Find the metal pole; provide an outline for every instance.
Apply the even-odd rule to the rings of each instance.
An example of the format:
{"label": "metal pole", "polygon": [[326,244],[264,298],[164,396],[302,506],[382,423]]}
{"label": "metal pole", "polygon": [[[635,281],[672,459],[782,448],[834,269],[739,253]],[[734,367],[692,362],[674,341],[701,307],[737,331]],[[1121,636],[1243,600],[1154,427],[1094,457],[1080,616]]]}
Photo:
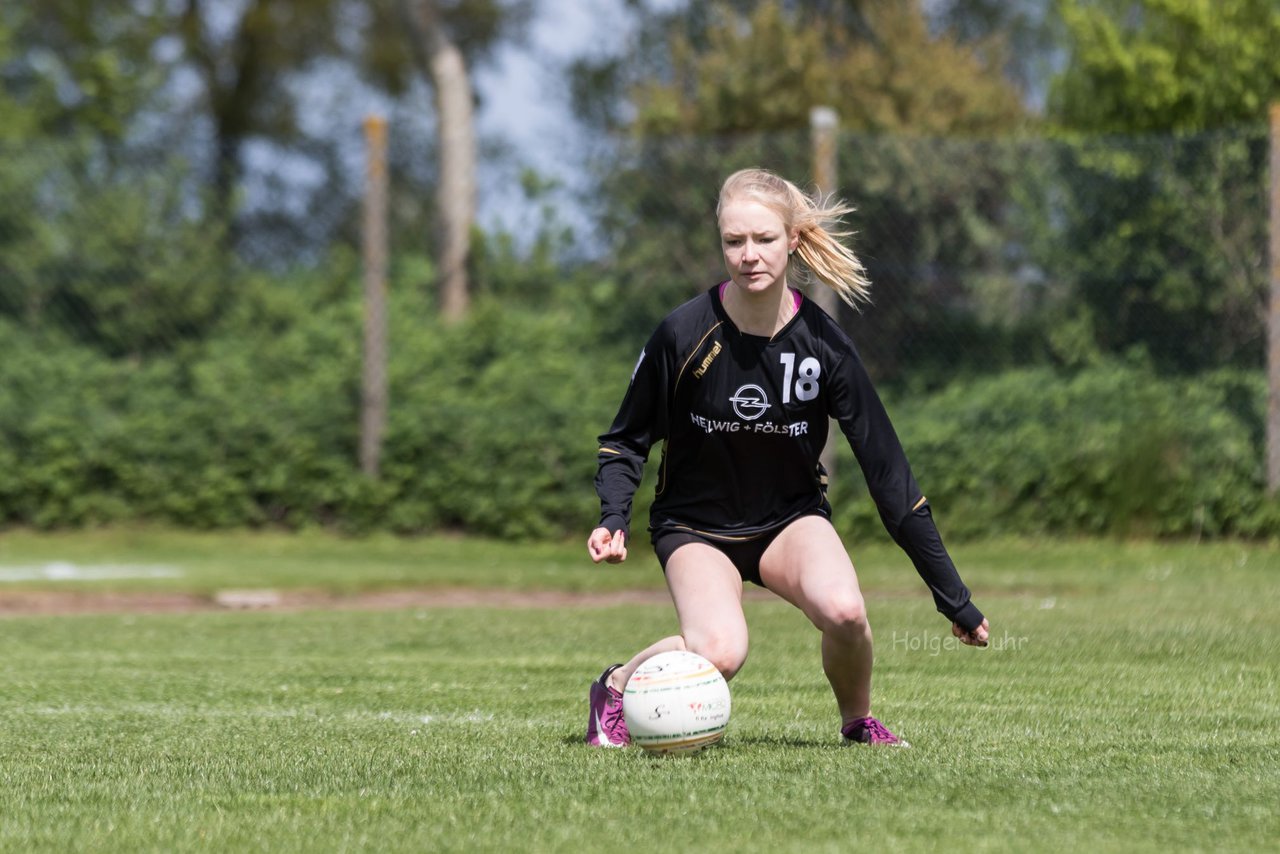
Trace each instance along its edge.
{"label": "metal pole", "polygon": [[1269,494],[1275,495],[1280,486],[1280,103],[1271,104],[1269,115],[1269,139],[1270,147],[1269,170],[1269,273],[1270,291],[1268,321],[1268,404],[1267,427],[1267,484]]}
{"label": "metal pole", "polygon": [[[838,188],[837,165],[838,115],[832,107],[816,106],[810,110],[810,124],[812,147],[814,183],[817,194],[821,200],[836,193]],[[825,285],[817,284],[809,290],[809,296],[833,318],[839,319],[840,300],[835,291]],[[836,437],[840,434],[838,429],[829,429],[827,441],[820,459],[830,481],[835,475]]]}
{"label": "metal pole", "polygon": [[359,454],[361,471],[369,477],[378,477],[382,441],[387,419],[387,262],[387,122],[382,116],[370,115],[363,121],[367,150],[367,169],[363,224],[364,346]]}

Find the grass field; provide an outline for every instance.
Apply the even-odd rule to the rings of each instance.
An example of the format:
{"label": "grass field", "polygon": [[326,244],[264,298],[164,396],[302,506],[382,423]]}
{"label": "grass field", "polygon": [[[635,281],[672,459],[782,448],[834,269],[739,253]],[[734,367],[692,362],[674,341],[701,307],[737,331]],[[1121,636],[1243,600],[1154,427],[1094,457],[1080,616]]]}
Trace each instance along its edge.
{"label": "grass field", "polygon": [[[984,651],[956,648],[905,558],[882,544],[855,552],[877,636],[876,713],[915,745],[909,750],[841,748],[812,629],[789,607],[767,599],[748,602],[754,648],[733,688],[734,715],[725,743],[691,758],[653,758],[638,750],[598,751],[581,746],[587,684],[602,666],[675,626],[670,606],[253,611],[10,617],[0,621],[0,851],[583,851],[615,844],[641,851],[1058,850],[1263,850],[1280,840],[1280,549],[1259,546],[1010,541],[956,546],[956,558],[992,623],[994,646]],[[57,536],[11,533],[0,536],[0,569],[49,565],[169,566],[172,575],[97,580],[23,578],[0,583],[0,599],[13,590],[312,588],[336,591],[471,584],[511,590],[601,591],[661,587],[651,556],[643,552],[632,568],[592,568],[573,545],[533,547],[462,540],[342,540],[320,535],[192,535],[144,530]]]}

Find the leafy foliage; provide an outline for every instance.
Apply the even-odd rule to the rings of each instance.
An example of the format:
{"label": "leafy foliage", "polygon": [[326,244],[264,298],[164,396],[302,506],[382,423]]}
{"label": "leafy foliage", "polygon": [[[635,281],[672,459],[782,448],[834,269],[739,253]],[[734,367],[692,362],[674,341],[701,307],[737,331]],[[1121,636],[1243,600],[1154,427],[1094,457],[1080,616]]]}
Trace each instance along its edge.
{"label": "leafy foliage", "polygon": [[[518,234],[477,234],[473,271],[480,301],[467,323],[443,327],[422,287],[435,269],[430,259],[399,250],[418,243],[430,216],[420,202],[431,175],[401,168],[423,158],[411,144],[392,154],[396,183],[389,424],[380,479],[364,478],[355,467],[360,386],[358,262],[324,211],[278,212],[282,226],[318,236],[303,255],[259,233],[268,254],[233,253],[235,218],[209,199],[200,164],[157,149],[153,123],[168,110],[153,69],[125,60],[163,33],[155,17],[79,19],[84,3],[0,11],[0,523],[55,528],[145,518],[199,527],[270,526],[418,532],[455,529],[520,538],[581,534],[594,519],[593,439],[608,423],[640,344],[663,313],[723,275],[713,222],[714,192],[728,171],[761,164],[805,183],[812,159],[804,128],[811,105],[835,105],[843,119],[841,193],[860,206],[851,223],[875,284],[873,306],[845,322],[894,406],[908,449],[949,533],[976,534],[1006,531],[1220,536],[1280,533],[1280,509],[1264,498],[1257,461],[1262,457],[1263,242],[1265,145],[1257,107],[1277,94],[1274,56],[1251,43],[1276,30],[1276,12],[1260,2],[1226,2],[1219,17],[1183,0],[1062,4],[1074,48],[1050,103],[1065,141],[1017,138],[1025,115],[1000,71],[1007,59],[998,40],[980,39],[981,17],[1002,14],[985,3],[962,35],[931,30],[916,4],[734,0],[654,19],[631,54],[579,69],[582,113],[626,135],[595,163],[592,219],[606,239],[597,255],[547,206]],[[846,451],[836,504],[844,529],[879,528]],[[445,7],[486,10],[466,37],[481,52],[529,7],[480,0]],[[256,105],[243,131],[287,143],[294,119],[277,90]],[[252,5],[254,26],[279,27],[307,3]],[[379,4],[364,37],[393,37],[394,7]],[[1080,139],[1072,134],[1169,128],[1180,134]],[[304,73],[278,55],[265,86]],[[291,40],[289,55],[350,46]],[[531,199],[550,199],[549,186],[526,174]],[[351,222],[341,188],[333,190],[338,221]],[[118,44],[107,38],[112,26],[133,27]],[[407,68],[405,55],[365,57]],[[71,47],[51,64],[44,45]]]}
{"label": "leafy foliage", "polygon": [[354,267],[339,255],[330,268],[334,278],[304,276],[289,283],[258,279],[205,345],[190,348],[181,358],[135,362],[109,360],[84,347],[42,339],[7,321],[0,340],[1,463],[6,473],[0,493],[0,520],[48,527],[147,517],[197,527],[273,524],[295,527],[318,524],[412,532],[455,527],[513,536],[545,536],[583,528],[593,516],[594,436],[601,431],[628,370],[620,360],[613,383],[599,382],[599,341],[586,346],[595,333],[566,312],[526,311],[483,302],[465,324],[439,326],[425,298],[399,287],[392,308],[391,416],[380,480],[362,478],[355,464],[359,393],[359,303],[352,293]]}
{"label": "leafy foliage", "polygon": [[1054,83],[1051,111],[1064,125],[1075,130],[1107,133],[1167,131],[1193,132],[1226,125],[1254,122],[1262,119],[1268,104],[1280,95],[1280,56],[1273,48],[1280,36],[1280,8],[1270,0],[1220,0],[1210,3],[1193,0],[1069,0],[1060,6],[1068,35],[1072,61]]}
{"label": "leafy foliage", "polygon": [[[356,465],[360,356],[351,259],[333,258],[333,280],[306,275],[287,282],[250,282],[237,310],[205,344],[176,358],[136,362],[107,359],[93,350],[40,337],[5,320],[0,341],[0,521],[48,528],[145,518],[198,527],[278,525],[415,533],[454,529],[534,540],[580,533],[594,521],[594,437],[606,427],[625,386],[635,351],[601,341],[585,304],[533,310],[485,299],[467,321],[450,327],[433,321],[424,297],[397,287],[392,313],[391,414],[379,480],[364,478]],[[1001,532],[1187,535],[1251,535],[1279,530],[1280,516],[1262,496],[1260,465],[1265,391],[1259,374],[1222,373],[1188,379],[1161,379],[1148,366],[1107,362],[1067,376],[1040,367],[960,382],[891,407],[908,453],[949,534],[968,536]],[[845,448],[834,500],[841,528],[865,533],[880,527]],[[643,519],[652,479],[641,487],[636,518]]]}
{"label": "leafy foliage", "polygon": [[155,4],[134,4],[128,7],[83,0],[41,4],[11,4],[1,15],[14,36],[8,42],[0,36],[0,61],[5,66],[0,78],[37,120],[34,130],[49,135],[87,137],[102,143],[116,143],[128,139],[148,106],[153,102],[164,82],[165,66],[155,61],[151,48],[164,34],[164,21]]}
{"label": "leafy foliage", "polygon": [[[844,130],[838,192],[862,208],[852,222],[875,285],[874,298],[883,309],[863,330],[882,375],[901,380],[909,343],[927,333],[918,305],[946,304],[950,320],[978,331],[991,325],[975,318],[976,309],[957,277],[1007,251],[1008,189],[1024,160],[1015,146],[988,149],[975,139],[1018,128],[1027,120],[1014,88],[1000,74],[997,46],[961,43],[947,34],[931,35],[918,4],[858,4],[860,27],[839,28],[803,3],[714,3],[695,16],[660,23],[666,40],[649,35],[632,57],[642,71],[611,75],[585,65],[578,72],[584,112],[592,116],[591,97],[627,95],[635,117],[626,127],[632,141],[602,171],[603,227],[616,249],[612,264],[631,313],[656,320],[662,311],[712,283],[722,272],[714,223],[714,195],[724,177],[737,168],[762,165],[806,186],[814,168],[805,129],[813,106],[835,107]],[[954,144],[939,142],[937,135],[956,137]]]}
{"label": "leafy foliage", "polygon": [[[952,385],[942,392],[894,406],[895,420],[918,477],[946,531],[962,537],[1012,530],[1029,533],[1207,536],[1255,533],[1273,523],[1275,508],[1262,498],[1261,432],[1266,390],[1260,374],[1219,373],[1186,379],[1160,379],[1148,365],[1105,362],[1067,376],[1048,368],[1024,369]],[[869,501],[843,508],[846,526],[874,528]],[[851,459],[843,470],[856,471]]]}
{"label": "leafy foliage", "polygon": [[1071,291],[1073,300],[1063,314],[1082,319],[1091,339],[1087,349],[1113,354],[1140,347],[1165,371],[1187,372],[1204,365],[1258,365],[1263,361],[1267,279],[1266,258],[1257,248],[1266,244],[1267,212],[1264,181],[1268,147],[1263,128],[1174,138],[1160,137],[1073,141],[1055,150],[1060,191],[1053,206],[1062,226],[1056,240],[1039,247],[1039,255]]}
{"label": "leafy foliage", "polygon": [[113,356],[139,356],[169,351],[203,339],[229,304],[240,280],[239,265],[223,247],[224,220],[207,215],[191,187],[189,171],[176,161],[146,164],[117,163],[93,143],[56,145],[39,152],[14,146],[14,156],[0,167],[0,181],[13,192],[0,207],[0,315],[9,315],[30,327],[64,332]]}
{"label": "leafy foliage", "polygon": [[[1138,3],[1077,1],[1061,4],[1072,59],[1053,84],[1050,115],[1075,143],[1063,159],[1059,216],[1066,226],[1060,250],[1046,253],[1071,284],[1078,302],[1075,316],[1104,353],[1140,346],[1165,370],[1185,370],[1195,364],[1258,364],[1262,354],[1266,280],[1265,260],[1255,247],[1265,244],[1266,205],[1262,190],[1267,151],[1263,119],[1267,104],[1280,97],[1280,57],[1271,47],[1280,37],[1280,8],[1268,0],[1232,0],[1211,4],[1190,0],[1144,0]],[[1145,134],[1124,145],[1079,138],[1079,134]],[[1240,127],[1224,136],[1206,134],[1210,129]],[[1176,140],[1148,135],[1154,132],[1178,132]]]}

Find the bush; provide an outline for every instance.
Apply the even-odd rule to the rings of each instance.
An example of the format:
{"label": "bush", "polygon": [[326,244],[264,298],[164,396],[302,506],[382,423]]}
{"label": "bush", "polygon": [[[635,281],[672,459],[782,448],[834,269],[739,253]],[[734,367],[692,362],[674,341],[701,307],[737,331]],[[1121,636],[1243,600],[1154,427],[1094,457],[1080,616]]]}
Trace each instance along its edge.
{"label": "bush", "polygon": [[[588,300],[538,306],[482,298],[464,323],[442,326],[421,289],[396,283],[391,308],[390,414],[379,480],[362,476],[357,467],[361,322],[353,258],[335,258],[327,273],[248,282],[244,296],[209,338],[161,359],[125,360],[0,319],[0,523],[61,527],[146,519],[193,527],[326,525],[352,531],[380,529],[408,534],[453,529],[493,536],[542,539],[585,534],[597,516],[593,479],[597,435],[608,427],[635,359],[630,344],[599,340]],[[1280,506],[1264,498],[1262,462],[1265,387],[1260,374],[1219,373],[1193,378],[1163,378],[1141,364],[1104,363],[1066,376],[1049,368],[1032,368],[955,383],[935,395],[889,403],[917,475],[948,538],[1013,533],[1209,536],[1280,534]],[[833,489],[837,525],[851,534],[882,530],[849,451],[843,447]],[[635,530],[641,537],[653,487],[652,468],[636,499]]]}
{"label": "bush", "polygon": [[[954,384],[936,395],[895,406],[895,421],[923,490],[928,494],[945,533],[955,536],[980,536],[1007,532],[1134,535],[1261,534],[1270,515],[1263,497],[1261,414],[1266,401],[1262,377],[1235,372],[1180,379],[1161,378],[1145,366],[1107,363],[1064,377],[1050,368],[1032,368]],[[871,517],[859,507],[840,517],[850,529],[865,530]],[[845,486],[851,496],[860,494],[856,484]]]}
{"label": "bush", "polygon": [[587,530],[596,513],[593,492],[595,436],[605,428],[625,384],[630,357],[618,357],[615,368],[586,340],[588,325],[564,311],[538,311],[481,300],[465,322],[448,328],[435,321],[433,307],[412,288],[399,288],[391,306],[390,416],[379,480],[362,477],[357,465],[361,322],[359,300],[320,281],[301,280],[262,289],[218,335],[179,358],[139,362],[113,361],[86,347],[36,337],[0,320],[0,515],[0,521],[45,527],[74,526],[143,517],[193,527],[334,525],[349,530],[385,529],[408,533],[454,528],[495,536],[546,537]]}

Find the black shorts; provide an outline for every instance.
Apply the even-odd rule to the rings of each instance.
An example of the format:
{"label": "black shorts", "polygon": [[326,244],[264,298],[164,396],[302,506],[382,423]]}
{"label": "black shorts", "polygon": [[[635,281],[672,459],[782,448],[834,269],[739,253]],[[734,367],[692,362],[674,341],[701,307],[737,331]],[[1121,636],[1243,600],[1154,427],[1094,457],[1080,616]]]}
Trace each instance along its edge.
{"label": "black shorts", "polygon": [[651,537],[654,549],[665,574],[668,559],[681,546],[691,543],[702,543],[716,549],[725,555],[735,567],[743,581],[766,587],[760,577],[760,561],[764,553],[790,522],[773,529],[747,539],[722,540],[686,529],[661,529],[653,532]]}

